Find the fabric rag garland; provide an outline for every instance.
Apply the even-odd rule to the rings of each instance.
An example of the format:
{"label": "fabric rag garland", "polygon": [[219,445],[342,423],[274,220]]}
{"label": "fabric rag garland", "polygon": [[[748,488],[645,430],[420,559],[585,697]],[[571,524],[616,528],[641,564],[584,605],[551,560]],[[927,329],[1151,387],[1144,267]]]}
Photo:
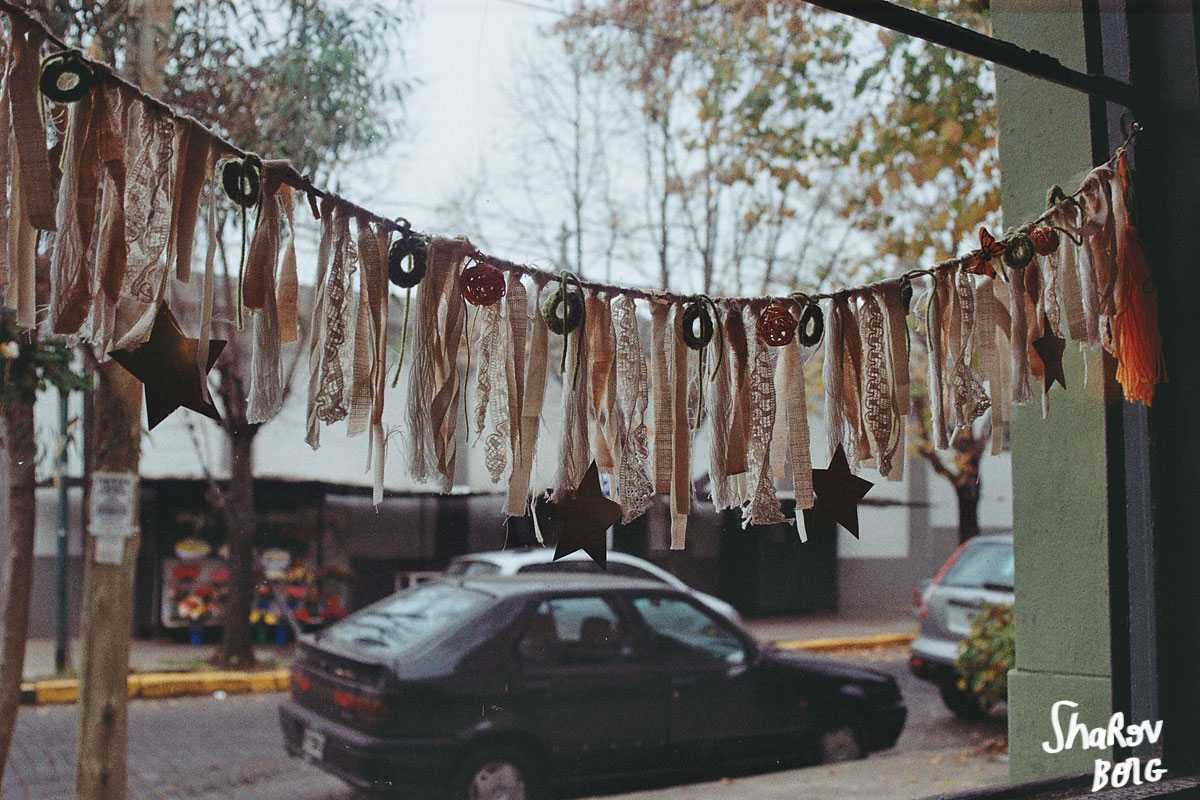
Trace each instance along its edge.
{"label": "fabric rag garland", "polygon": [[[1127,398],[1149,405],[1165,375],[1153,285],[1131,216],[1130,169],[1125,149],[1090,173],[1074,196],[1058,196],[1041,217],[1000,241],[981,229],[980,248],[963,257],[877,284],[812,297],[696,298],[595,283],[489,257],[464,238],[427,237],[313,186],[285,162],[260,161],[77,54],[60,59],[88,76],[83,88],[52,95],[72,104],[56,137],[65,139],[55,208],[38,85],[40,55],[62,44],[15,6],[0,0],[11,24],[0,90],[0,293],[26,326],[33,321],[33,270],[40,232],[52,232],[49,329],[109,348],[134,349],[146,341],[180,281],[190,276],[196,228],[206,202],[207,239],[199,340],[186,368],[202,376],[210,358],[217,175],[232,199],[254,212],[237,311],[252,313],[250,420],[269,420],[281,406],[280,346],[298,339],[294,193],[303,192],[320,224],[315,300],[309,321],[307,442],[319,448],[321,427],[347,418],[350,436],[366,431],[375,502],[382,500],[389,282],[416,291],[407,404],[408,467],[412,476],[450,491],[459,475],[460,416],[485,443],[487,470],[495,483],[508,471],[506,512],[524,514],[532,489],[549,488],[556,505],[570,500],[593,468],[628,523],[648,511],[655,493],[670,494],[671,547],[683,548],[692,497],[692,438],[697,427],[708,426],[710,495],[718,508],[739,508],[746,525],[783,521],[776,489],[789,476],[802,538],[804,510],[821,506],[822,486],[852,467],[872,466],[891,481],[903,477],[906,416],[917,411],[910,397],[908,315],[924,320],[933,438],[939,448],[990,409],[996,431],[1033,395],[1029,381],[1041,379],[1044,412],[1052,381],[1063,383],[1060,344],[1066,336],[1112,353]],[[562,418],[553,486],[530,487],[553,353],[559,353]],[[804,366],[822,341],[827,464],[836,455],[837,469],[813,470]],[[650,350],[647,354],[636,309],[638,300],[648,303]],[[472,348],[476,355],[473,399],[464,388]],[[826,507],[860,491],[827,488]],[[913,304],[913,281],[929,279],[925,297]]]}

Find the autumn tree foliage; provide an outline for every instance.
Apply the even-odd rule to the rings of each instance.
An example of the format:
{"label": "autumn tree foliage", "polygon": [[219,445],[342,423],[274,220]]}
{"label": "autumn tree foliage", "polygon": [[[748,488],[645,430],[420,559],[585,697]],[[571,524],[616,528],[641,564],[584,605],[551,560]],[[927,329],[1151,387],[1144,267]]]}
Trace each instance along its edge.
{"label": "autumn tree foliage", "polygon": [[[585,3],[557,28],[574,36],[584,30],[595,70],[625,87],[658,147],[646,152],[664,190],[654,220],[664,281],[683,264],[699,264],[701,290],[728,293],[832,290],[923,267],[973,248],[978,227],[998,225],[999,187],[993,72],[986,62],[801,3],[757,0],[599,0]],[[979,463],[986,441],[970,429],[959,432],[948,455],[937,452],[918,420],[914,450],[954,486],[959,501],[961,538],[978,533]],[[905,6],[989,33],[986,0],[910,0]]]}

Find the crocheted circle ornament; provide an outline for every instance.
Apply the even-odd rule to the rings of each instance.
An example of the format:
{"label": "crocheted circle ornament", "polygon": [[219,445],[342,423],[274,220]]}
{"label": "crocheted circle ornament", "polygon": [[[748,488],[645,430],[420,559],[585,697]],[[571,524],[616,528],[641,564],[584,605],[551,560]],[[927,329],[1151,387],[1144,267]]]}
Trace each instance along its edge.
{"label": "crocheted circle ornament", "polygon": [[92,67],[85,61],[78,50],[67,50],[47,56],[42,62],[39,88],[42,94],[54,102],[65,104],[77,102],[85,96],[93,84],[94,74]]}
{"label": "crocheted circle ornament", "polygon": [[1003,257],[1007,266],[1018,269],[1023,268],[1031,262],[1036,252],[1030,236],[1022,233],[1016,233],[1006,239],[1006,246]]}
{"label": "crocheted circle ornament", "polygon": [[227,160],[222,167],[222,185],[231,200],[244,208],[255,205],[258,201],[261,187],[262,167],[261,159],[251,153],[244,158]]}
{"label": "crocheted circle ornament", "polygon": [[497,268],[487,264],[478,263],[463,271],[461,278],[461,292],[465,300],[473,305],[480,306],[490,306],[499,301],[505,295],[505,277],[503,272]]}
{"label": "crocheted circle ornament", "polygon": [[392,242],[389,248],[388,259],[388,273],[389,281],[400,288],[410,289],[419,284],[426,274],[428,245],[426,238],[411,231],[411,227],[407,220],[398,219],[401,229],[399,238]]}
{"label": "crocheted circle ornament", "polygon": [[1052,227],[1046,226],[1033,229],[1029,234],[1030,239],[1034,250],[1038,255],[1044,256],[1052,254],[1058,250],[1060,243],[1060,239],[1058,231]]}
{"label": "crocheted circle ornament", "polygon": [[772,303],[761,311],[756,325],[759,336],[770,346],[784,346],[791,343],[794,339],[798,323],[793,315],[783,304]]}
{"label": "crocheted circle ornament", "polygon": [[707,308],[700,301],[693,301],[686,306],[680,318],[680,335],[686,346],[693,350],[701,350],[711,342],[714,332],[713,320]]}
{"label": "crocheted circle ornament", "polygon": [[582,294],[576,287],[568,287],[564,289],[562,284],[546,299],[541,309],[541,314],[549,330],[559,335],[564,335],[573,331],[582,323],[584,312],[584,303]]}

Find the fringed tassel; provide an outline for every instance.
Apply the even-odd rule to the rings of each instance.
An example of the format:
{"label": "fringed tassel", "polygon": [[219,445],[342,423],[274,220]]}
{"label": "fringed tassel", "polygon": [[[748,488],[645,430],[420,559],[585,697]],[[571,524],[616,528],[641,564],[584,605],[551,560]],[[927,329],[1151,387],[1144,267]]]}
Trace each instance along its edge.
{"label": "fringed tassel", "polygon": [[1116,179],[1112,186],[1116,226],[1117,258],[1117,283],[1116,312],[1113,319],[1113,353],[1118,362],[1116,375],[1129,401],[1151,406],[1157,384],[1167,380],[1158,315],[1156,292],[1137,229],[1133,224],[1130,213],[1130,174],[1125,152],[1121,150],[1116,161]]}

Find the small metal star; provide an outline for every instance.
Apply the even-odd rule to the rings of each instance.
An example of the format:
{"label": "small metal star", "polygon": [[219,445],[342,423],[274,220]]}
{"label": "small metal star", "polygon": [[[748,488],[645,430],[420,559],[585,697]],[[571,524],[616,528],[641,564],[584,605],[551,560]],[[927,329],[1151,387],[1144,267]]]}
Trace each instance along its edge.
{"label": "small metal star", "polygon": [[1055,335],[1047,317],[1044,323],[1042,337],[1032,343],[1033,348],[1041,359],[1044,367],[1043,384],[1047,394],[1053,382],[1057,381],[1066,390],[1065,377],[1062,361],[1066,343],[1064,338]]}
{"label": "small metal star", "polygon": [[[606,569],[606,530],[621,519],[622,513],[620,505],[604,496],[600,484],[597,465],[593,460],[576,491],[569,496],[556,502],[547,501],[535,504],[534,513],[539,517],[539,529],[552,530],[557,528],[558,538],[553,561],[579,550],[583,550],[601,569]],[[554,516],[555,520],[548,520],[547,516]]]}
{"label": "small metal star", "polygon": [[[215,406],[204,399],[200,375],[196,367],[198,340],[185,337],[168,305],[164,304],[159,309],[149,339],[135,349],[111,351],[109,355],[144,384],[148,424],[151,429],[179,407],[186,407],[220,422],[220,416]],[[211,340],[205,372],[211,370],[227,342],[220,340]]]}
{"label": "small metal star", "polygon": [[843,446],[839,445],[827,469],[813,469],[813,486],[816,500],[810,514],[818,525],[830,521],[840,524],[855,537],[859,538],[857,505],[874,484],[855,475],[850,470]]}

